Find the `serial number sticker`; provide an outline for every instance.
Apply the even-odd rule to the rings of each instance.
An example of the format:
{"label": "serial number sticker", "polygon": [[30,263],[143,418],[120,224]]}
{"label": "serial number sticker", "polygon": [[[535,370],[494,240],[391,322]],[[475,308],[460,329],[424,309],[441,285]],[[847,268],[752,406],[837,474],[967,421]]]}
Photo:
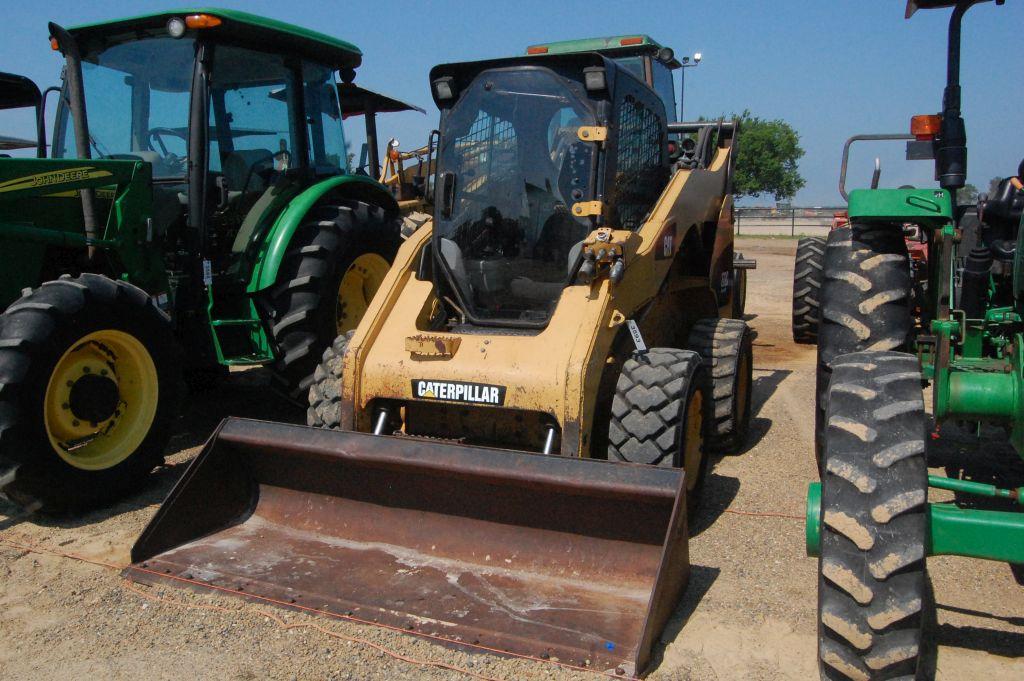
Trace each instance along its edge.
{"label": "serial number sticker", "polygon": [[627,321],[627,326],[635,346],[636,350],[640,353],[644,353],[648,350],[638,325],[632,318]]}
{"label": "serial number sticker", "polygon": [[502,386],[468,382],[448,381],[425,379],[412,379],[412,395],[419,399],[500,406],[504,404],[506,387]]}

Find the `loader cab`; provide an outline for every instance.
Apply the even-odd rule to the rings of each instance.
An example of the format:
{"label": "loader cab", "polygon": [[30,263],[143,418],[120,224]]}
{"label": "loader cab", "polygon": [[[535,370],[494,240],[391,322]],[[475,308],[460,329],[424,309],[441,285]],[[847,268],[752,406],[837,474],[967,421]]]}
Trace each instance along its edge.
{"label": "loader cab", "polygon": [[666,110],[662,98],[630,69],[600,55],[594,53],[519,58],[437,66],[431,72],[432,91],[441,113],[431,272],[453,315],[477,325],[537,328],[545,326],[565,287],[573,284],[581,265],[584,240],[600,226],[637,230],[661,193],[668,178]]}
{"label": "loader cab", "polygon": [[246,280],[259,240],[288,201],[319,179],[349,172],[335,71],[351,81],[362,57],[357,48],[345,42],[236,11],[185,11],[77,27],[67,31],[51,25],[54,46],[67,56],[69,73],[79,67],[89,136],[85,146],[76,139],[74,91],[66,81],[56,118],[53,151],[54,158],[82,157],[146,161],[151,166],[153,183],[153,218],[155,233],[177,249],[212,261],[214,271],[233,271],[238,284]]}
{"label": "loader cab", "polygon": [[671,48],[665,47],[646,35],[625,35],[588,39],[562,41],[532,45],[527,48],[527,55],[564,54],[584,52],[597,52],[611,59],[645,83],[659,95],[671,120],[678,120],[679,107],[674,82],[673,72],[682,66]]}

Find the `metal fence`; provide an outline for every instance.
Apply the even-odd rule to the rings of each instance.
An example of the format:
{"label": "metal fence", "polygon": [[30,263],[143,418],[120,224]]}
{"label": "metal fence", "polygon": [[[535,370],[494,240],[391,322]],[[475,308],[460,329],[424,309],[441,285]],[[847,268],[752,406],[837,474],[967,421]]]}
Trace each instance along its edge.
{"label": "metal fence", "polygon": [[820,207],[806,208],[800,207],[784,208],[751,207],[735,209],[735,233],[750,236],[825,236],[831,227],[834,215],[846,208],[836,207]]}

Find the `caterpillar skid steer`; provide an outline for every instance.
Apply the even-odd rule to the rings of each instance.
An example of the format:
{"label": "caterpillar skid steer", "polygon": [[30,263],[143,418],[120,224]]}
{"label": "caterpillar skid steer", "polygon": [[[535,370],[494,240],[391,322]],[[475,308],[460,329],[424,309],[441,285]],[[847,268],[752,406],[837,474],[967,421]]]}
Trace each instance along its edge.
{"label": "caterpillar skid steer", "polygon": [[737,315],[736,269],[754,263],[734,262],[731,181],[737,132],[735,122],[669,123],[666,104],[651,85],[602,53],[578,52],[436,66],[429,77],[441,118],[433,218],[405,241],[361,323],[326,351],[309,394],[309,428],[229,419],[211,439],[133,548],[132,579],[176,581],[407,628],[444,641],[632,674],[642,672],[688,578],[687,517],[699,497],[709,451],[737,449],[750,423],[751,333]]}

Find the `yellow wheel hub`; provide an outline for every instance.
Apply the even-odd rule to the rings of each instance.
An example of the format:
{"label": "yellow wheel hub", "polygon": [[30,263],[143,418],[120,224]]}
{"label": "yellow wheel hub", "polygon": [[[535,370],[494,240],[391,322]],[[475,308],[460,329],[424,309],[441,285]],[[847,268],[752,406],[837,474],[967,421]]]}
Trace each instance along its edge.
{"label": "yellow wheel hub", "polygon": [[121,331],[103,330],[86,335],[74,344],[58,361],[48,382],[44,400],[44,426],[51,445],[59,456],[70,465],[83,470],[105,470],[125,461],[142,443],[154,422],[159,397],[156,367],[149,353],[137,338]]}
{"label": "yellow wheel hub", "polygon": [[366,253],[356,258],[343,275],[339,286],[336,311],[336,324],[338,336],[356,328],[390,268],[389,263],[381,256],[375,253]]}
{"label": "yellow wheel hub", "polygon": [[703,422],[703,394],[698,391],[693,395],[687,408],[686,421],[683,445],[683,464],[686,480],[687,491],[691,491],[697,483],[703,456],[702,446]]}

